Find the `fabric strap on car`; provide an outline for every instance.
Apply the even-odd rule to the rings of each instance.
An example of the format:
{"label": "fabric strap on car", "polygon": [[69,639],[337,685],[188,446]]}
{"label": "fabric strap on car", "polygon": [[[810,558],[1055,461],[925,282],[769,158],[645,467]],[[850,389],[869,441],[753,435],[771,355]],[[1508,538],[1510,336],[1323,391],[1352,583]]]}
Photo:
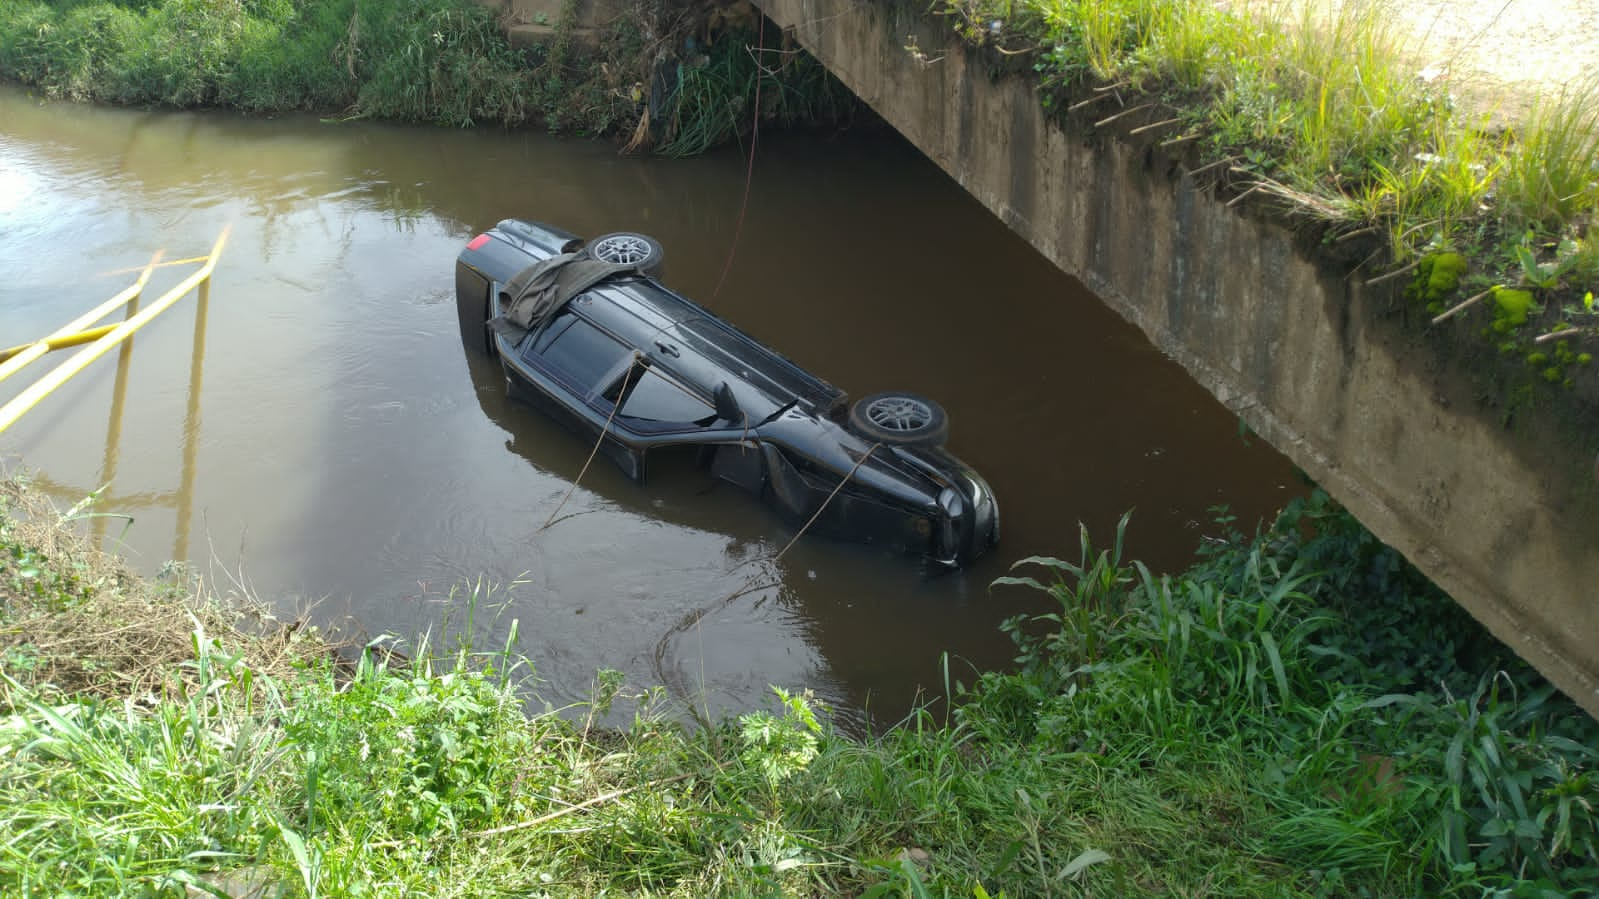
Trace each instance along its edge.
{"label": "fabric strap on car", "polygon": [[501,292],[501,314],[490,320],[491,327],[499,334],[513,340],[518,339],[576,296],[604,279],[620,273],[637,271],[637,264],[607,263],[580,252],[557,255],[530,265],[519,272],[507,282]]}

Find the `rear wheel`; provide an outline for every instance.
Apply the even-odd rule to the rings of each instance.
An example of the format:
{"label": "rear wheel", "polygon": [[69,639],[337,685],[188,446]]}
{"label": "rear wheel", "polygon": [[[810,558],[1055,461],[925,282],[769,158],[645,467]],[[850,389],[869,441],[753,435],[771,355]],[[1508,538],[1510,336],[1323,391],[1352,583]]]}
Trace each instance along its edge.
{"label": "rear wheel", "polygon": [[607,263],[630,265],[647,274],[656,274],[664,261],[664,250],[660,243],[647,235],[631,232],[617,232],[598,237],[588,242],[586,251],[594,258]]}
{"label": "rear wheel", "polygon": [[942,444],[948,437],[949,423],[946,411],[935,401],[911,393],[888,392],[870,395],[856,402],[849,412],[849,423],[852,430],[868,438],[887,445],[930,446]]}

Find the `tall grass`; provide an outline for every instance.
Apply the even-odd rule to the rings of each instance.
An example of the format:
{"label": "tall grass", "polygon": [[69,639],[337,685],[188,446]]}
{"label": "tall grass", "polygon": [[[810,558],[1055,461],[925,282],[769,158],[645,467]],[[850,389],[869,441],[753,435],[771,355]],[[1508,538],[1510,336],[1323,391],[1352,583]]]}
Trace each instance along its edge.
{"label": "tall grass", "polygon": [[[1471,262],[1471,292],[1496,284],[1511,288],[1532,287],[1549,295],[1544,324],[1586,325],[1565,311],[1599,280],[1567,259],[1585,259],[1596,252],[1590,230],[1599,213],[1599,75],[1539,101],[1525,120],[1496,135],[1482,118],[1458,110],[1443,89],[1418,77],[1395,21],[1403,12],[1380,2],[1265,4],[1258,10],[1230,11],[1222,4],[1184,0],[943,0],[960,33],[975,44],[1004,41],[1008,52],[1036,49],[1035,68],[1047,86],[1114,83],[1126,107],[1153,102],[1166,124],[1154,135],[1193,147],[1238,185],[1277,199],[1289,213],[1318,219],[1336,233],[1381,232],[1396,264],[1439,253],[1460,252]],[[1539,265],[1566,270],[1564,279],[1527,279],[1515,249],[1532,231]],[[1091,113],[1109,108],[1094,100]]]}
{"label": "tall grass", "polygon": [[[1474,625],[1464,613],[1318,491],[1253,539],[1231,532],[1186,573],[1164,578],[1122,558],[1122,532],[1107,550],[1082,537],[1075,560],[1034,557],[1005,586],[1039,590],[1052,608],[1007,624],[1019,650],[1015,671],[978,673],[969,685],[951,668],[945,710],[921,709],[879,735],[856,741],[832,733],[807,693],[777,690],[771,707],[685,730],[655,692],[627,692],[614,674],[602,676],[589,706],[525,716],[525,668],[509,645],[485,654],[446,639],[416,642],[410,659],[368,652],[350,669],[308,655],[297,666],[268,668],[252,637],[193,625],[179,675],[160,693],[58,688],[45,676],[48,645],[22,637],[0,656],[0,891],[7,895],[176,896],[250,879],[297,896],[396,895],[918,896],[1191,895],[1266,896],[1591,895],[1599,874],[1599,728]],[[104,588],[71,575],[86,568],[0,514],[0,624],[9,633],[25,604],[70,610]],[[633,703],[633,725],[612,732],[593,726],[616,703]],[[469,616],[483,597],[462,595]]]}
{"label": "tall grass", "polygon": [[1245,152],[1247,163],[1305,190],[1341,195],[1345,184],[1358,184],[1369,175],[1371,162],[1402,159],[1419,150],[1447,117],[1446,105],[1402,66],[1384,5],[1341,3],[1323,15],[1307,3],[1295,19],[1278,10],[1259,20],[1227,12],[1212,4],[1158,0],[1039,0],[1017,4],[1020,26],[1037,28],[1056,48],[1040,67],[1045,76],[1073,80],[1085,74],[1104,81],[1123,81],[1177,101],[1202,101],[1202,108],[1186,110],[1191,125],[1205,126],[1218,146]]}
{"label": "tall grass", "polygon": [[1012,624],[1022,651],[1020,673],[984,675],[959,714],[964,724],[993,742],[1018,741],[1114,755],[1116,738],[1139,734],[1139,762],[1224,770],[1240,763],[1258,773],[1250,787],[1266,818],[1260,850],[1336,879],[1324,886],[1337,894],[1437,894],[1459,890],[1581,894],[1597,881],[1599,727],[1494,643],[1392,551],[1355,524],[1319,493],[1291,507],[1277,527],[1253,541],[1234,540],[1182,578],[1155,578],[1138,563],[1123,568],[1115,552],[1084,553],[1081,563],[1029,559],[1056,577],[1042,587],[1067,610],[1084,604],[1082,585],[1128,583],[1115,615],[1073,622],[1070,642],[1054,632],[1058,613],[1032,619],[1047,625],[1041,637]]}
{"label": "tall grass", "polygon": [[1599,75],[1550,97],[1539,98],[1506,153],[1501,176],[1497,178],[1503,206],[1514,220],[1532,225],[1546,233],[1557,232],[1562,225],[1599,209]]}
{"label": "tall grass", "polygon": [[70,99],[167,106],[226,106],[255,111],[348,109],[351,113],[461,126],[478,120],[515,123],[529,116],[524,90],[528,75],[520,55],[507,45],[490,10],[467,0],[378,2],[373,0],[222,2],[75,0],[59,3],[20,0],[0,8],[0,75],[38,86],[48,94]]}
{"label": "tall grass", "polygon": [[666,155],[691,155],[741,136],[758,112],[750,107],[760,86],[761,118],[784,125],[841,120],[854,109],[854,100],[817,62],[802,53],[756,50],[756,31],[731,27],[705,41],[702,19],[671,8],[641,5],[625,10],[594,52],[572,53],[569,30],[576,25],[576,5],[568,4],[552,44],[521,51],[509,45],[492,10],[470,0],[261,0],[254,2],[94,0],[20,0],[0,6],[0,76],[37,86],[49,97],[175,107],[220,106],[260,113],[300,109],[455,126],[540,120],[552,130],[604,134],[637,121],[646,108],[659,117],[630,148],[652,143]]}

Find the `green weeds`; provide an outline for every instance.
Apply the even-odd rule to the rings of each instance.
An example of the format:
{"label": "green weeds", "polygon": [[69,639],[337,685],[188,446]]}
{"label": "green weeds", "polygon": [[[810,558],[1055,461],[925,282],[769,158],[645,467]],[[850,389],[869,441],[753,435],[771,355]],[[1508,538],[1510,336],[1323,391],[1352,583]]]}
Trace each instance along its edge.
{"label": "green weeds", "polygon": [[578,53],[571,44],[577,5],[566,4],[551,44],[522,50],[510,46],[492,10],[470,0],[262,0],[255,2],[95,0],[21,0],[0,7],[0,76],[39,87],[45,96],[151,106],[219,106],[257,112],[308,110],[454,126],[541,121],[553,130],[603,135],[639,123],[642,132],[630,146],[651,146],[668,155],[690,155],[741,136],[752,124],[757,84],[761,90],[761,117],[781,124],[838,121],[855,108],[849,94],[810,57],[790,51],[757,51],[755,30],[728,26],[701,51],[703,20],[678,9],[641,4],[628,8],[592,52]]}
{"label": "green weeds", "polygon": [[[1040,751],[1075,751],[1110,759],[1129,753],[1139,766],[1223,773],[1239,765],[1256,773],[1248,787],[1263,827],[1240,840],[1311,875],[1299,886],[1328,894],[1384,895],[1494,892],[1501,895],[1582,894],[1599,872],[1592,819],[1598,798],[1599,728],[1474,626],[1462,611],[1319,493],[1290,507],[1275,529],[1250,542],[1234,536],[1182,578],[1155,578],[1139,564],[1123,567],[1115,553],[1084,551],[1082,563],[1031,560],[1058,573],[1044,588],[1064,610],[1031,619],[1048,625],[1040,635],[1013,624],[1023,664],[1016,674],[984,674],[957,713],[962,724],[995,744],[1025,741]],[[1095,633],[1063,642],[1054,622],[1081,632],[1070,609],[1084,605],[1083,585],[1125,595],[1088,597],[1088,603],[1118,610],[1091,623]]]}
{"label": "green weeds", "polygon": [[1503,171],[1496,180],[1506,218],[1546,234],[1560,234],[1566,226],[1599,208],[1599,174],[1594,166],[1599,159],[1599,77],[1535,104],[1503,159]]}
{"label": "green weeds", "polygon": [[[282,666],[260,648],[283,635],[248,637],[215,618],[183,617],[183,651],[159,689],[66,688],[49,677],[52,647],[35,639],[0,656],[0,891],[8,895],[182,896],[250,881],[291,896],[433,895],[922,896],[1223,895],[1233,896],[1590,895],[1599,877],[1599,728],[1505,651],[1398,556],[1317,491],[1254,539],[1230,531],[1181,576],[1161,577],[1121,557],[1125,520],[1108,550],[1081,539],[1077,560],[1035,557],[1003,585],[1039,591],[1049,608],[1006,624],[1019,649],[1015,671],[979,673],[969,686],[950,676],[946,712],[923,708],[881,734],[854,741],[833,732],[807,692],[777,690],[772,707],[687,730],[655,692],[629,693],[615,672],[600,672],[590,705],[526,715],[529,669],[508,646],[486,655],[443,639],[414,646],[408,659],[378,643],[347,667],[311,651]],[[66,591],[58,602],[7,592],[0,631],[42,620],[27,604],[65,611],[103,598],[110,581],[37,580],[46,569],[98,570],[10,513],[0,518],[0,575]],[[632,704],[633,724],[616,731],[593,726],[617,703]],[[460,597],[474,615],[484,590]]]}
{"label": "green weeds", "polygon": [[854,103],[847,91],[810,56],[759,46],[760,36],[756,31],[736,30],[719,35],[703,53],[693,53],[675,66],[670,80],[673,85],[665,102],[670,114],[662,125],[655,151],[666,156],[690,156],[735,139],[742,139],[753,123],[752,103],[760,102],[759,118],[782,126],[836,121],[846,116]]}
{"label": "green weeds", "polygon": [[265,2],[118,2],[91,0],[47,3],[24,0],[0,9],[0,74],[40,87],[49,96],[137,105],[233,107],[251,111],[347,109],[351,113],[458,126],[481,120],[516,124],[528,117],[522,61],[506,44],[489,10],[469,2],[341,0],[323,4],[276,0]]}

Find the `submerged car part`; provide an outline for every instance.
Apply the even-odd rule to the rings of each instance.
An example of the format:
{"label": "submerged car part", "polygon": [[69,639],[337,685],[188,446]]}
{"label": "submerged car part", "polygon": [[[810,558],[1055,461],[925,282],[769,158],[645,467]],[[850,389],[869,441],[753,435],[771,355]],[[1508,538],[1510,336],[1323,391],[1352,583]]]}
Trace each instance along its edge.
{"label": "submerged car part", "polygon": [[952,567],[967,564],[995,545],[999,535],[998,504],[984,479],[943,447],[949,432],[948,414],[935,401],[910,393],[874,393],[849,407],[843,392],[801,368],[699,305],[663,286],[655,277],[665,254],[648,236],[621,231],[588,241],[552,226],[512,219],[470,240],[456,261],[456,300],[462,342],[469,351],[499,357],[510,391],[575,429],[638,481],[645,481],[649,451],[665,446],[698,446],[711,473],[760,497],[790,520],[839,538],[895,547]]}

